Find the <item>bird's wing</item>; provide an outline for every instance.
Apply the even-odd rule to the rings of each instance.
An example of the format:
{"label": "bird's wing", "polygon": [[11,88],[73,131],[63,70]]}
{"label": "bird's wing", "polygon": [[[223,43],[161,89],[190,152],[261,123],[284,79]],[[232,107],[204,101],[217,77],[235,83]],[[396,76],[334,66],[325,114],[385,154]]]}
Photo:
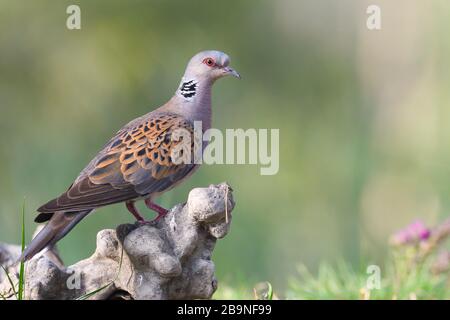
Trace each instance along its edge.
{"label": "bird's wing", "polygon": [[172,158],[172,153],[175,147],[184,140],[182,136],[172,139],[179,129],[185,129],[184,134],[189,134],[191,143],[188,150],[180,151],[193,152],[194,141],[193,126],[191,122],[177,115],[169,113],[161,113],[152,115],[125,127],[116,134],[82,173],[72,186],[62,195],[39,208],[38,212],[54,212],[59,210],[70,211],[76,211],[93,208],[138,198],[149,194],[162,192],[171,188],[188,175],[197,166],[192,163],[176,163]]}

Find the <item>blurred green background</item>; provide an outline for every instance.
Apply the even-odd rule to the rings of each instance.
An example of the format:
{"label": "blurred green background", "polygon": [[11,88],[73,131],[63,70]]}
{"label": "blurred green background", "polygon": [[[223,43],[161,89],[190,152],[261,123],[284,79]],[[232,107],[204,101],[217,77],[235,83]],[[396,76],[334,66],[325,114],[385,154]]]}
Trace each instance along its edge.
{"label": "blurred green background", "polygon": [[[254,0],[240,1],[126,1],[50,1],[0,0],[0,241],[19,243],[21,203],[26,196],[28,238],[35,226],[33,222],[35,208],[64,191],[105,142],[126,122],[161,105],[174,93],[189,57],[203,49],[217,49],[230,54],[233,66],[243,75],[243,80],[225,79],[216,84],[213,95],[213,125],[217,128],[280,128],[280,170],[276,176],[261,176],[257,165],[223,165],[203,166],[190,180],[161,198],[158,203],[168,207],[185,200],[191,188],[227,181],[234,187],[236,203],[231,233],[218,243],[214,258],[220,282],[237,284],[268,280],[278,288],[285,288],[287,276],[294,273],[297,262],[315,268],[319,262],[343,258],[356,266],[362,262],[381,263],[386,253],[388,235],[417,217],[430,224],[448,216],[450,204],[450,68],[450,3],[446,1],[376,1],[382,11],[382,30],[370,32],[366,27],[366,7],[374,1],[347,0],[271,1]],[[101,209],[78,225],[60,244],[63,259],[69,264],[89,255],[94,248],[97,231],[134,220],[122,204]],[[81,5],[82,30],[66,29],[66,7],[71,4]]]}

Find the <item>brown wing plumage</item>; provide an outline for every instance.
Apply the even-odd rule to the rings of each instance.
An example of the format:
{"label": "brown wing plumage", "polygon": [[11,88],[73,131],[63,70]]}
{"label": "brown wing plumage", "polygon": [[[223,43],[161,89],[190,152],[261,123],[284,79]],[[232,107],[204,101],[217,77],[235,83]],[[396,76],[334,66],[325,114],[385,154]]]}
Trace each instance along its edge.
{"label": "brown wing plumage", "polygon": [[172,135],[176,129],[184,128],[191,136],[191,153],[193,149],[193,128],[192,123],[177,115],[169,113],[161,113],[132,122],[119,131],[116,135],[82,172],[73,185],[62,195],[39,208],[38,212],[49,213],[62,210],[67,211],[79,211],[138,198],[149,194],[162,192],[173,187],[195,169],[195,164],[175,164],[171,156],[173,148],[183,140],[172,141]]}

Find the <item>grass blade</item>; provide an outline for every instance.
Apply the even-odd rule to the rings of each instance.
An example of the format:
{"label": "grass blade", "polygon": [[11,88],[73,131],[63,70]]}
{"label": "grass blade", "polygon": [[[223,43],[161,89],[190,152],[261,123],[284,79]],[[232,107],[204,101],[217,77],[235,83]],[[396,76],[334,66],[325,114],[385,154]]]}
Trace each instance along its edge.
{"label": "grass blade", "polygon": [[101,287],[93,291],[86,293],[83,295],[75,299],[78,300],[85,300],[91,297],[101,291],[102,291],[113,284],[118,278],[121,270],[123,259],[123,245],[122,247],[120,259],[118,271],[114,279],[108,283]]}
{"label": "grass blade", "polygon": [[[24,298],[25,282],[25,265],[24,261],[21,261],[20,265],[19,278],[18,299],[19,300],[23,300]],[[22,222],[21,243],[21,250],[23,254],[23,252],[25,248],[25,199],[24,199],[22,207]]]}
{"label": "grass blade", "polygon": [[267,296],[267,300],[272,300],[273,298],[273,288],[270,282],[267,282],[268,287]]}
{"label": "grass blade", "polygon": [[111,281],[105,285],[95,290],[85,294],[77,298],[76,300],[85,300],[89,298],[99,292],[102,291],[114,283],[114,281]]}
{"label": "grass blade", "polygon": [[1,266],[5,273],[12,289],[14,294],[18,300],[18,296],[13,282],[10,276],[8,271],[7,270],[2,264]]}

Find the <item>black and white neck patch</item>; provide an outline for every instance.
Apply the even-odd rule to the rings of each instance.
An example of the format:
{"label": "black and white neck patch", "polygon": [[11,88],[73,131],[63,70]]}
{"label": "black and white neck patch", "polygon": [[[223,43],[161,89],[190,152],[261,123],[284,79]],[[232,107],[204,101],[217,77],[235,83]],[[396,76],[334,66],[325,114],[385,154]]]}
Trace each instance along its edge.
{"label": "black and white neck patch", "polygon": [[197,86],[197,82],[194,80],[188,80],[190,81],[185,81],[181,84],[180,89],[180,94],[187,99],[190,99],[196,95]]}

